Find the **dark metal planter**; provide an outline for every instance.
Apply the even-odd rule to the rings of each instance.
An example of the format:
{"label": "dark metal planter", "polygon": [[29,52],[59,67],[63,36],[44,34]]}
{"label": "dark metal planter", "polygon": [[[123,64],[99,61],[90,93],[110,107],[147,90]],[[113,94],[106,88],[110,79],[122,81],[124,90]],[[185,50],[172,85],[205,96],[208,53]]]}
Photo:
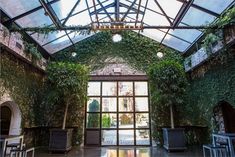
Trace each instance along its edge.
{"label": "dark metal planter", "polygon": [[73,129],[54,129],[50,130],[50,136],[49,147],[49,151],[51,151],[56,152],[54,151],[66,152],[70,150],[71,150],[72,146],[72,133]]}
{"label": "dark metal planter", "polygon": [[163,133],[164,145],[163,145],[166,150],[171,151],[184,151],[186,149],[186,145],[184,129],[182,128],[177,128],[173,129],[169,128],[163,128]]}

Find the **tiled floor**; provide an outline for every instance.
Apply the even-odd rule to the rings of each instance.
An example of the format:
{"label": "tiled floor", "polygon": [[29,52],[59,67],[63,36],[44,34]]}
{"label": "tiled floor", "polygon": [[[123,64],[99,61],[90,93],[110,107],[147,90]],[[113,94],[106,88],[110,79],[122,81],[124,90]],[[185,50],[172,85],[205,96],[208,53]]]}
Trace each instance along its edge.
{"label": "tiled floor", "polygon": [[163,148],[153,147],[86,147],[82,148],[74,148],[68,153],[67,154],[49,153],[47,151],[39,150],[36,151],[35,157],[65,157],[63,156],[70,157],[202,157],[202,152],[201,147],[190,147],[184,152],[173,152],[169,153],[165,150]]}

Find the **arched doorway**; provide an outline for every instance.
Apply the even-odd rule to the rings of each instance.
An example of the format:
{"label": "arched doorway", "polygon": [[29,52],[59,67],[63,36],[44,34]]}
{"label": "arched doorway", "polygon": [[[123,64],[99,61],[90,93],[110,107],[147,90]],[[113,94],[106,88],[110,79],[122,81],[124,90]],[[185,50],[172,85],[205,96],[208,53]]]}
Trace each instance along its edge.
{"label": "arched doorway", "polygon": [[10,128],[11,116],[12,113],[9,107],[5,106],[1,106],[1,135],[8,135],[9,133]]}
{"label": "arched doorway", "polygon": [[10,135],[20,135],[21,131],[21,113],[18,105],[12,101],[7,101],[1,104],[0,103],[1,113],[1,134]]}

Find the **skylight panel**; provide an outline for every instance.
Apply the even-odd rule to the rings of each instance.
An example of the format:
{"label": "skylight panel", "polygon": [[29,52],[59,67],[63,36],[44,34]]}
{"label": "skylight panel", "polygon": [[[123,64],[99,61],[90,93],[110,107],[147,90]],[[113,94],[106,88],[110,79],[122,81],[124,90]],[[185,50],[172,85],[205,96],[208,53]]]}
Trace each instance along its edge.
{"label": "skylight panel", "polygon": [[199,26],[208,24],[212,22],[217,18],[211,15],[201,11],[195,8],[191,7],[190,8],[184,17],[182,21],[182,22],[192,26]]}
{"label": "skylight panel", "polygon": [[74,43],[76,43],[89,37],[95,34],[93,33],[92,33],[88,35],[79,34],[72,32],[74,33],[70,33],[69,35],[71,39]]}
{"label": "skylight panel", "polygon": [[[140,33],[145,36],[150,38],[156,41],[161,42],[161,41],[165,35],[165,33],[159,30],[155,29],[145,29],[145,31],[144,29],[142,33],[142,30]],[[136,32],[138,32],[137,30]]]}
{"label": "skylight panel", "polygon": [[39,1],[20,0],[0,0],[0,5],[1,9],[3,9],[11,18],[12,16],[12,18],[24,13],[39,6],[40,6],[40,5]]}
{"label": "skylight panel", "polygon": [[72,45],[72,44],[67,36],[63,36],[65,37],[59,38],[59,39],[52,42],[42,47],[44,48],[51,54],[52,54],[67,47]]}
{"label": "skylight panel", "polygon": [[[160,5],[168,16],[174,18],[175,18],[180,9],[182,5],[182,3],[176,0],[156,0],[158,1]],[[148,0],[150,1],[152,1],[150,0]],[[152,0],[153,1],[155,0]]]}
{"label": "skylight panel", "polygon": [[32,35],[31,36],[41,45],[43,45],[60,37],[66,34],[65,33],[64,31],[59,31],[57,32],[52,32],[47,35],[35,33]]}
{"label": "skylight panel", "polygon": [[60,0],[60,1],[51,5],[56,14],[60,20],[67,17],[71,10],[74,6],[76,4],[77,0],[69,0],[69,3],[68,0]]}
{"label": "skylight panel", "polygon": [[41,9],[39,10],[21,18],[15,21],[23,27],[36,27],[43,26],[47,25],[45,26],[52,24],[52,22],[50,18],[48,17],[50,16],[45,16],[45,14],[43,13],[45,13],[44,9]]}
{"label": "skylight panel", "polygon": [[80,25],[84,26],[90,24],[91,22],[89,14],[87,10],[85,11],[84,11],[74,16],[70,17],[66,23],[66,26],[76,25]]}
{"label": "skylight panel", "polygon": [[184,52],[191,44],[179,39],[168,34],[167,34],[163,41],[163,45],[164,44],[168,46],[181,52]]}
{"label": "skylight panel", "polygon": [[[202,32],[198,30],[194,29],[187,29],[181,30],[183,29],[178,29],[172,30],[173,29],[169,30],[169,34],[176,36],[185,40],[192,43],[193,41],[194,43],[195,39],[197,39],[198,36],[202,34]],[[180,24],[182,26],[186,26],[184,25]]]}
{"label": "skylight panel", "polygon": [[194,4],[195,4],[199,6],[207,9],[211,11],[215,12],[219,14],[223,12],[233,1],[234,0],[194,0]]}
{"label": "skylight panel", "polygon": [[145,23],[152,26],[155,25],[153,26],[158,26],[162,25],[163,26],[170,25],[166,18],[165,17],[165,16],[160,15],[152,11],[148,10],[146,10],[144,18],[143,22],[144,20],[144,24]]}

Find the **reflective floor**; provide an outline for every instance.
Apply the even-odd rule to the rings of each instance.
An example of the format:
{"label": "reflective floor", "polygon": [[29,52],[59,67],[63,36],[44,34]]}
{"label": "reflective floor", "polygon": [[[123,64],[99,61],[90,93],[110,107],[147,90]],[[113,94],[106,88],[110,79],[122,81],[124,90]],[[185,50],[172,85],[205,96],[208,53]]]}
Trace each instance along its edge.
{"label": "reflective floor", "polygon": [[66,154],[48,153],[47,151],[39,150],[36,151],[35,157],[61,157],[65,156],[70,157],[203,157],[201,147],[196,146],[198,147],[190,147],[184,152],[173,152],[169,153],[165,150],[163,148],[153,147],[102,147],[91,147],[77,148],[73,148],[70,152]]}

